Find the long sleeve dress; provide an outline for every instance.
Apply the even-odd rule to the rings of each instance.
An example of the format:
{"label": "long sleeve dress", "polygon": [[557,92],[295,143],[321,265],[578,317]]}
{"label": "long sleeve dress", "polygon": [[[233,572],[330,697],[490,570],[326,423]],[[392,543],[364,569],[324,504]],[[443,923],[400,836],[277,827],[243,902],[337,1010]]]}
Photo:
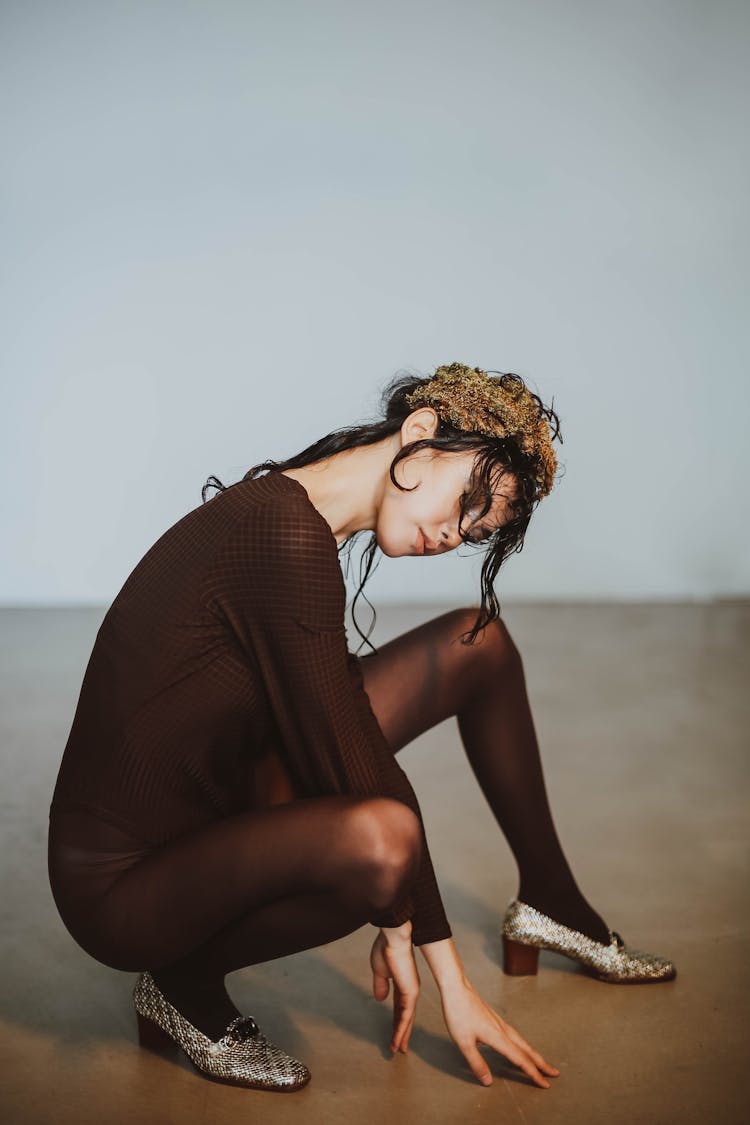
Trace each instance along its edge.
{"label": "long sleeve dress", "polygon": [[285,767],[297,799],[332,794],[386,796],[402,801],[420,817],[423,859],[413,886],[392,908],[369,920],[376,926],[396,926],[411,918],[413,944],[419,945],[451,936],[428,848],[421,811],[412,786],[385,739],[364,687],[359,658],[348,651],[345,624],[346,593],[335,536],[299,481],[276,471],[232,485],[180,519],[153,544],[126,580],[102,621],[88,662],[50,807],[81,806],[156,847],[216,819],[252,809],[247,778],[254,762],[271,748]]}

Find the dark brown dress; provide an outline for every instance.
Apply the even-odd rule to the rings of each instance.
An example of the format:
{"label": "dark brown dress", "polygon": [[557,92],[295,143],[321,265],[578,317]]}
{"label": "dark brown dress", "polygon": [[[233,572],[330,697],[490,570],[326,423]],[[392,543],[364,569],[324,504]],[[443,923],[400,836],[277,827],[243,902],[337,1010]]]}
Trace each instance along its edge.
{"label": "dark brown dress", "polygon": [[[422,817],[412,786],[385,739],[364,688],[359,658],[348,651],[345,623],[346,591],[333,532],[299,482],[277,471],[230,486],[180,519],[153,544],[126,580],[100,626],[85,674],[49,811],[80,808],[118,828],[147,848],[157,847],[214,820],[261,806],[275,797],[267,791],[286,775],[294,798],[332,794],[391,797],[402,801]],[[422,826],[422,863],[411,893],[372,923],[395,927],[411,917],[415,946],[451,936]]]}

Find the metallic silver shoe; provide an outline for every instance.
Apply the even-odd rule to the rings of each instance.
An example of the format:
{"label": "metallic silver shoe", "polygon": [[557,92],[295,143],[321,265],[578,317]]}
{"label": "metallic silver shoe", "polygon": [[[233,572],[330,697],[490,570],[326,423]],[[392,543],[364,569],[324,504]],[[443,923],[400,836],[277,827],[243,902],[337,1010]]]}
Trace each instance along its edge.
{"label": "metallic silver shoe", "polygon": [[627,947],[621,936],[615,931],[609,930],[610,941],[608,945],[594,940],[579,931],[568,928],[527,904],[513,898],[508,905],[502,927],[504,962],[504,972],[509,975],[532,975],[537,973],[540,949],[552,950],[578,961],[589,974],[601,980],[614,983],[629,983],[670,980],[676,976],[676,968],[673,962],[665,958]]}
{"label": "metallic silver shoe", "polygon": [[161,1050],[176,1044],[184,1051],[196,1070],[214,1081],[254,1088],[280,1091],[297,1090],[311,1079],[311,1073],[305,1065],[267,1039],[251,1016],[236,1016],[218,1041],[208,1038],[178,1012],[163,995],[149,971],[143,971],[138,977],[133,992],[133,1000],[137,1015],[139,1043],[153,1050]]}

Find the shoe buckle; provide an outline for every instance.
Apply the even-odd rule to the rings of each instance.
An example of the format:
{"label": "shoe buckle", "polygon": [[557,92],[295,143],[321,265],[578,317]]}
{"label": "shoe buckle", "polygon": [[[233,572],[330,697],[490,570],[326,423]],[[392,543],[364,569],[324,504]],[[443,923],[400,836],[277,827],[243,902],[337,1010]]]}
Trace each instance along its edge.
{"label": "shoe buckle", "polygon": [[252,1016],[237,1016],[229,1025],[226,1032],[227,1037],[236,1041],[245,1041],[259,1034],[260,1028]]}

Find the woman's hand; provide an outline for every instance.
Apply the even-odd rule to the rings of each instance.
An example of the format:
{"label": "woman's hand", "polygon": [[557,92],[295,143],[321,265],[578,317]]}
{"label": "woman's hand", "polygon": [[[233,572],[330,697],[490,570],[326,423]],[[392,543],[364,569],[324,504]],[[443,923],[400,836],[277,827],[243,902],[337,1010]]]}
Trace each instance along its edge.
{"label": "woman's hand", "polygon": [[447,1029],[466,1059],[475,1077],[484,1085],[492,1085],[492,1077],[486,1061],[477,1048],[477,1041],[490,1046],[518,1066],[539,1086],[547,1088],[551,1085],[543,1075],[559,1076],[559,1070],[550,1064],[509,1024],[504,1021],[478,994],[464,977],[463,982],[457,982],[441,992],[442,1009]]}
{"label": "woman's hand", "polygon": [[373,992],[376,999],[382,1001],[386,999],[389,991],[389,979],[393,978],[393,997],[394,1005],[392,1051],[400,1049],[406,1053],[415,1017],[420,981],[411,940],[410,922],[407,933],[402,929],[379,930],[372,947],[370,961],[373,974]]}

